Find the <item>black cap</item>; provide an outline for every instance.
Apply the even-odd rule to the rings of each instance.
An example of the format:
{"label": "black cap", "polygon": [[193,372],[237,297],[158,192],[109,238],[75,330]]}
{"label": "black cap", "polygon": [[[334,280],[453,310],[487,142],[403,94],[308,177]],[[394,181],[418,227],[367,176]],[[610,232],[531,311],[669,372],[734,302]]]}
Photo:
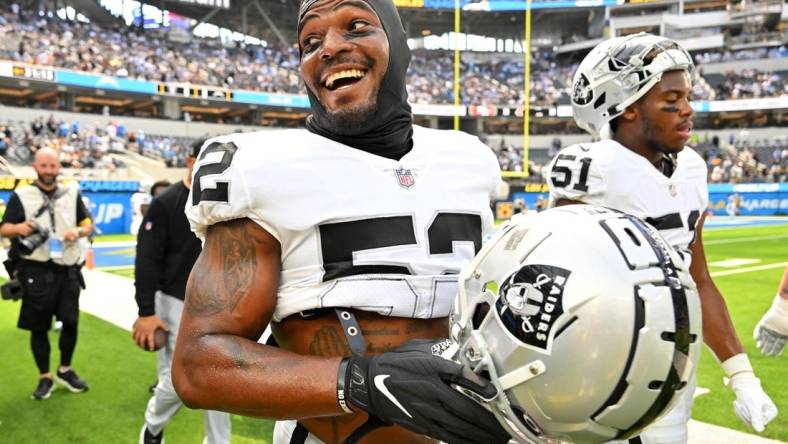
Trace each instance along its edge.
{"label": "black cap", "polygon": [[189,152],[189,157],[196,158],[197,158],[203,145],[204,145],[207,139],[203,138],[201,138],[192,143],[190,148],[191,148]]}

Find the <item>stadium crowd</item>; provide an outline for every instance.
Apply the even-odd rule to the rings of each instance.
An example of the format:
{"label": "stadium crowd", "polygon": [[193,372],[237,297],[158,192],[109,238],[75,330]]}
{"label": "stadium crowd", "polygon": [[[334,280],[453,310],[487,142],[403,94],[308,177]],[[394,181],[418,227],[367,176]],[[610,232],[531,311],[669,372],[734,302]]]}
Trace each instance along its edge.
{"label": "stadium crowd", "polygon": [[[55,119],[51,114],[47,119],[39,118],[31,122],[0,122],[0,156],[15,164],[29,164],[36,151],[44,147],[54,148],[59,154],[62,168],[94,168],[112,171],[125,165],[118,155],[133,152],[161,160],[169,167],[185,167],[190,145],[194,142],[193,138],[146,134],[142,131],[128,131],[123,121],[115,121],[105,127],[93,126],[83,127],[78,120],[70,122]],[[701,154],[707,162],[710,183],[767,182],[788,182],[788,138],[779,136],[772,139],[730,138],[725,140],[705,135],[701,137],[694,136],[688,144]],[[555,137],[549,147],[535,147],[530,156],[529,171],[534,181],[546,180],[550,173],[543,170],[547,163],[563,146],[560,137]],[[496,155],[503,171],[521,172],[523,168],[523,149],[503,142],[489,142],[482,137]]]}
{"label": "stadium crowd", "polygon": [[[709,138],[704,135],[703,139],[694,136],[689,146],[703,156],[707,163],[710,183],[743,183],[788,182],[788,138],[778,137],[771,139],[744,139],[732,137],[725,141],[716,136]],[[529,155],[529,177],[536,182],[547,180],[550,174],[545,168],[549,162],[563,146],[559,137],[555,138],[549,148],[537,148]],[[488,144],[497,156],[502,171],[523,172],[523,149],[502,142],[498,144]]]}
{"label": "stadium crowd", "polygon": [[776,182],[788,182],[788,139],[780,137],[772,139],[757,139],[753,140],[730,137],[728,141],[721,141],[718,137],[714,137],[709,140],[697,145],[696,149],[702,154],[708,165],[710,183]]}
{"label": "stadium crowd", "polygon": [[61,166],[65,168],[95,168],[113,171],[124,163],[114,155],[126,150],[124,128],[122,124],[112,124],[105,128],[93,127],[82,128],[79,121],[68,122],[55,120],[51,115],[48,119],[38,118],[29,123],[17,122],[8,122],[0,126],[0,153],[13,163],[26,164],[30,162],[37,151],[43,148],[52,148],[58,153]]}
{"label": "stadium crowd", "polygon": [[[0,32],[4,36],[0,45],[0,59],[8,59],[36,65],[51,66],[124,78],[166,82],[178,82],[279,93],[304,94],[305,90],[298,76],[298,51],[296,47],[279,45],[226,47],[214,41],[196,39],[190,43],[174,43],[156,31],[142,30],[120,24],[110,27],[37,15],[28,10],[19,9],[17,13],[5,12],[0,15]],[[524,64],[518,55],[504,54],[478,59],[471,53],[464,55],[461,64],[462,102],[466,104],[508,106],[515,107],[523,103]],[[451,52],[416,50],[413,55],[408,83],[412,103],[453,104],[453,65]],[[538,106],[552,106],[569,103],[571,80],[576,64],[559,61],[551,51],[537,51],[532,55],[531,104]],[[780,73],[741,73],[727,76],[720,84],[705,87],[705,82],[698,82],[694,91],[694,99],[774,97],[788,94],[788,85]],[[785,57],[788,53],[784,48],[755,50],[708,52],[696,55],[696,60],[703,63],[764,57]]]}
{"label": "stadium crowd", "polygon": [[28,165],[38,150],[46,147],[54,149],[59,155],[62,168],[107,170],[111,172],[126,165],[118,154],[133,152],[161,160],[169,167],[185,167],[187,154],[193,139],[164,136],[146,135],[143,131],[129,132],[122,121],[112,122],[105,127],[95,126],[83,127],[79,121],[68,122],[56,119],[50,115],[47,119],[39,118],[27,123],[14,121],[0,122],[0,156],[14,164]]}
{"label": "stadium crowd", "polygon": [[694,55],[694,60],[697,65],[701,65],[711,63],[727,62],[745,60],[771,59],[788,57],[788,48],[783,47],[745,49],[733,51],[727,49],[723,50],[699,52]]}

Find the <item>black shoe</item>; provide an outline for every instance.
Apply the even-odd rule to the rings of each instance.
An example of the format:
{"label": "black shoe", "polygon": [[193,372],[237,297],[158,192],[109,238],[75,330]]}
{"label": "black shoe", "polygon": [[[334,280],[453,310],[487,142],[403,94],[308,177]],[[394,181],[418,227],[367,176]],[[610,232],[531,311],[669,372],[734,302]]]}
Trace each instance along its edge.
{"label": "black shoe", "polygon": [[140,439],[139,444],[164,444],[163,437],[163,429],[159,434],[154,436],[147,428],[147,425],[143,425],[140,435]]}
{"label": "black shoe", "polygon": [[72,392],[76,393],[85,392],[88,388],[86,382],[80,379],[72,368],[64,372],[58,371],[55,376],[55,381],[65,387]]}
{"label": "black shoe", "polygon": [[31,396],[31,398],[37,400],[41,400],[49,398],[54,388],[54,384],[51,378],[45,377],[40,379],[38,385],[36,389]]}
{"label": "black shoe", "polygon": [[153,383],[153,384],[149,386],[149,391],[150,393],[154,393],[156,388],[158,384],[158,379],[157,381]]}

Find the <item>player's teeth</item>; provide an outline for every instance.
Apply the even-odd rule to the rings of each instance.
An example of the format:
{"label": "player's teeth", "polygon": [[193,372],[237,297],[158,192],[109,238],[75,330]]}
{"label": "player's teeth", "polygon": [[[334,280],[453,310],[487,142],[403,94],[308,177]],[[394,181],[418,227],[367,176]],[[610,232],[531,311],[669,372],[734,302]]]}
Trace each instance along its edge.
{"label": "player's teeth", "polygon": [[329,89],[333,87],[334,82],[339,79],[349,77],[360,78],[364,76],[364,72],[360,70],[356,69],[352,69],[350,70],[345,70],[331,75],[326,81],[326,85]]}

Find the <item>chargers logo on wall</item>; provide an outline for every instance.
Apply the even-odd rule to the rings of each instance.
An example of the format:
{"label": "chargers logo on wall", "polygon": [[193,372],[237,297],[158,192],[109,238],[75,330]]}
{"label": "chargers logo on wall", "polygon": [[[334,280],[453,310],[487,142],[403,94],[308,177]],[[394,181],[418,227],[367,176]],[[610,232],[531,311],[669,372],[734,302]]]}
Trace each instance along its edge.
{"label": "chargers logo on wall", "polygon": [[506,328],[516,337],[525,344],[533,348],[549,353],[554,335],[554,326],[563,313],[563,293],[565,283],[571,272],[563,268],[545,265],[530,264],[524,266],[507,278],[499,290],[499,297],[496,303],[496,312]]}

